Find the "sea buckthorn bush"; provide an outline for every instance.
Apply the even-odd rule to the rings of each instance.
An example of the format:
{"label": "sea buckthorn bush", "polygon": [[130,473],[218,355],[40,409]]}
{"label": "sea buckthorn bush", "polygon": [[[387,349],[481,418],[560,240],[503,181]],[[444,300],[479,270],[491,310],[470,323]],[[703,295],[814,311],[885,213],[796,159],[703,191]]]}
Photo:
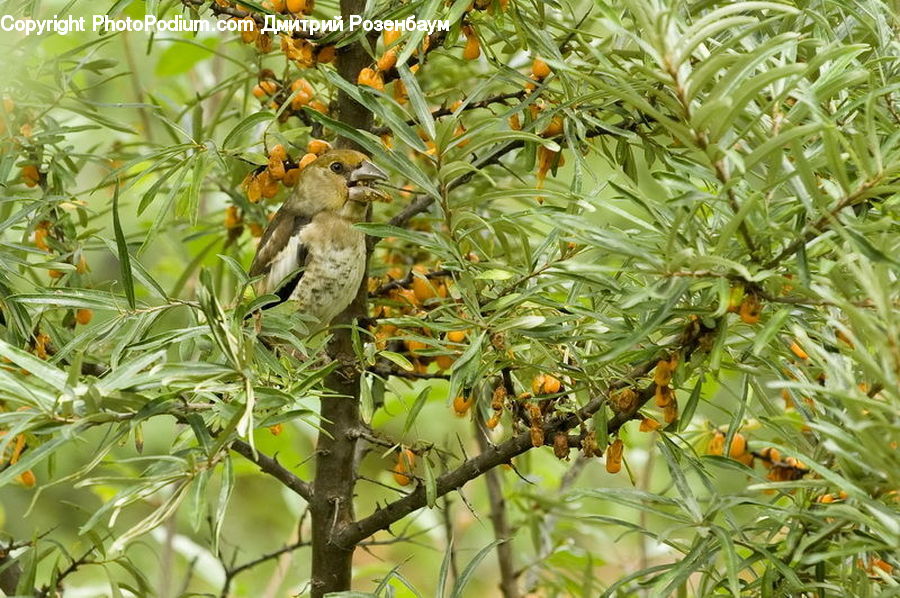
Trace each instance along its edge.
{"label": "sea buckthorn bush", "polygon": [[[0,32],[4,61],[0,95],[0,586],[5,595],[238,596],[859,596],[893,595],[898,587],[900,360],[898,207],[900,104],[897,10],[889,2],[589,0],[202,0],[70,3],[0,2],[15,19],[107,14],[114,19],[197,19],[228,24],[230,32],[80,32],[40,35]],[[375,202],[358,228],[366,234],[369,265],[355,302],[323,331],[288,303],[268,310],[246,271],[278,207],[301,188],[305,168],[335,147],[361,150],[389,174],[389,202]],[[340,14],[376,21],[446,21],[446,27],[423,30],[268,31],[267,22],[330,21]]]}

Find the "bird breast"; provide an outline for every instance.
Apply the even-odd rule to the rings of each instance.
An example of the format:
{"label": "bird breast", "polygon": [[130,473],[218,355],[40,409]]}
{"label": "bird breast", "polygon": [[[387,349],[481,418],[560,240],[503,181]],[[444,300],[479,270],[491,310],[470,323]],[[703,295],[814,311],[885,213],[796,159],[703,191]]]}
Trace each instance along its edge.
{"label": "bird breast", "polygon": [[362,281],[365,265],[365,239],[363,233],[352,226],[351,222],[330,213],[323,213],[314,217],[310,224],[302,229],[299,236],[300,242],[307,247],[309,253],[304,274],[290,298],[299,302],[302,310],[324,323],[328,323],[351,303]]}

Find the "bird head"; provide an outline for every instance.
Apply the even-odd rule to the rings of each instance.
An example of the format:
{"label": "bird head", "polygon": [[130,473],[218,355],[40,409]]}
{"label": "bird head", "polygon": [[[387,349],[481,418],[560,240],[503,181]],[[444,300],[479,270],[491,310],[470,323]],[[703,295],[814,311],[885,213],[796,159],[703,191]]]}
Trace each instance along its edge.
{"label": "bird head", "polygon": [[353,217],[357,217],[365,213],[365,205],[371,201],[388,199],[384,192],[374,188],[370,184],[388,179],[385,172],[368,160],[366,155],[355,150],[340,149],[327,152],[305,167],[300,175],[294,192],[287,201],[286,208],[308,215],[327,210]]}

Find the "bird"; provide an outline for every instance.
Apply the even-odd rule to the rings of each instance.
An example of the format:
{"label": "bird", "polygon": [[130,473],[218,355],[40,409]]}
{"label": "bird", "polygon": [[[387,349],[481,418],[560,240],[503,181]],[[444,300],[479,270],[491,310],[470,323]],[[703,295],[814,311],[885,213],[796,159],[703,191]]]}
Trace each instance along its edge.
{"label": "bird", "polygon": [[293,191],[277,212],[262,235],[249,271],[251,279],[259,277],[255,284],[256,295],[275,294],[281,300],[274,304],[296,301],[298,310],[326,326],[352,302],[363,279],[366,263],[365,234],[353,225],[364,220],[369,202],[387,199],[386,193],[369,185],[388,178],[386,173],[361,152],[348,149],[336,149],[323,154],[302,170]]}

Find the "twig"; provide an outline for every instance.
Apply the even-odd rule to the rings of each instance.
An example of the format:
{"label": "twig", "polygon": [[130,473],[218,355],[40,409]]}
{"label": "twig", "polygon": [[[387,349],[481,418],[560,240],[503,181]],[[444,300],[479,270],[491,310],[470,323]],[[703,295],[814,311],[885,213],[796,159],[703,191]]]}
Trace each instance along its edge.
{"label": "twig", "polygon": [[450,374],[434,373],[424,373],[413,371],[408,371],[383,363],[379,363],[374,366],[370,367],[366,371],[385,378],[391,376],[415,380],[422,379],[450,379]]}
{"label": "twig", "polygon": [[[381,296],[386,294],[391,290],[401,288],[405,288],[412,284],[415,277],[412,268],[404,278],[395,280],[384,284],[374,291],[370,293],[370,296]],[[430,280],[436,278],[446,277],[451,275],[451,271],[446,269],[442,269],[422,274],[425,278]]]}
{"label": "twig", "polygon": [[300,548],[310,545],[310,542],[302,539],[259,557],[235,567],[225,570],[226,577],[224,586],[220,594],[221,598],[227,598],[232,581],[236,576],[245,571],[265,562],[276,558],[284,554],[292,552]]}
{"label": "twig", "polygon": [[[461,109],[463,112],[477,109],[486,108],[493,104],[505,102],[509,100],[516,99],[520,100],[526,96],[528,92],[524,89],[514,92],[510,92],[499,94],[474,102],[464,105]],[[431,112],[431,119],[437,119],[452,114],[456,111],[447,106],[444,106]],[[389,127],[382,126],[372,128],[371,132],[376,135],[381,135],[389,133],[393,130]],[[410,119],[405,123],[409,126],[414,126],[418,124],[415,119]]]}
{"label": "twig", "polygon": [[834,208],[814,222],[806,225],[801,235],[770,260],[762,266],[767,269],[781,264],[783,260],[797,252],[803,246],[816,237],[817,233],[821,231],[830,223],[835,221],[840,212],[847,208],[860,204],[868,199],[864,195],[884,177],[883,172],[872,179],[864,182],[857,189],[840,200]]}

